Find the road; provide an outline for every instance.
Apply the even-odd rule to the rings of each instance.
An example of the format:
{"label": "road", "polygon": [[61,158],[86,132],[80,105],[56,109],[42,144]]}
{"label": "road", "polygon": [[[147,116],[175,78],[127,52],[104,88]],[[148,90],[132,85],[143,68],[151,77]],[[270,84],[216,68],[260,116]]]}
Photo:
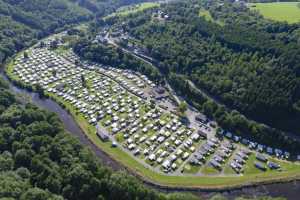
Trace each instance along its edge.
{"label": "road", "polygon": [[220,100],[215,97],[211,95],[207,92],[203,90],[198,88],[191,80],[187,79],[186,81],[188,82],[189,86],[198,92],[202,94],[205,98],[213,100],[214,102],[220,105],[225,106],[225,104],[223,104]]}

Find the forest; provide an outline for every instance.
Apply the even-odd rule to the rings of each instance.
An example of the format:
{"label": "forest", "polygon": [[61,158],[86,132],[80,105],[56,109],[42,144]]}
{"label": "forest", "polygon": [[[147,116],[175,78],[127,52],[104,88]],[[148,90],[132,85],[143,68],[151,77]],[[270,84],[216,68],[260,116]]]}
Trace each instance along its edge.
{"label": "forest", "polygon": [[95,17],[100,17],[112,12],[121,6],[142,1],[140,0],[119,0],[113,1],[107,0],[103,1],[85,0],[44,0],[40,1],[36,0],[0,0],[0,63],[20,50],[26,47],[30,46],[38,40],[54,32],[58,32],[81,22],[85,22],[94,18]]}
{"label": "forest", "polygon": [[224,26],[206,20],[198,16],[200,8],[193,6],[195,2],[166,5],[162,10],[170,15],[171,19],[165,23],[154,23],[150,19],[151,13],[129,19],[125,28],[133,37],[138,39],[148,51],[150,55],[159,61],[161,67],[167,74],[174,73],[184,75],[194,82],[198,87],[203,89],[222,101],[229,108],[236,109],[251,118],[268,124],[281,129],[291,131],[299,129],[300,109],[300,78],[300,66],[298,62],[300,53],[299,37],[300,29],[298,24],[275,23],[267,21],[255,13],[250,12],[248,8],[242,5],[229,3],[221,4],[208,2],[202,4],[205,9],[209,10],[214,19],[224,21]]}
{"label": "forest", "polygon": [[107,65],[111,66],[125,69],[129,69],[140,72],[145,74],[153,80],[157,82],[161,82],[163,78],[157,69],[146,63],[145,63],[131,55],[132,54],[125,53],[120,49],[116,49],[99,44],[94,44],[89,40],[83,36],[78,42],[77,40],[73,47],[74,52],[75,52],[83,58]]}

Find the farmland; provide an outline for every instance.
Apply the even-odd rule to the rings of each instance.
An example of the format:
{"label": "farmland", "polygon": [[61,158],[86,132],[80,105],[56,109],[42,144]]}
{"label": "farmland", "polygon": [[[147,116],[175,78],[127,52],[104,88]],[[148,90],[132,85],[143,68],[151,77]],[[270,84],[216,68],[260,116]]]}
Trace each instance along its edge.
{"label": "farmland", "polygon": [[274,3],[256,3],[250,4],[250,9],[259,11],[265,18],[277,21],[285,21],[289,23],[296,23],[300,22],[300,9],[298,6],[299,2],[278,2]]}

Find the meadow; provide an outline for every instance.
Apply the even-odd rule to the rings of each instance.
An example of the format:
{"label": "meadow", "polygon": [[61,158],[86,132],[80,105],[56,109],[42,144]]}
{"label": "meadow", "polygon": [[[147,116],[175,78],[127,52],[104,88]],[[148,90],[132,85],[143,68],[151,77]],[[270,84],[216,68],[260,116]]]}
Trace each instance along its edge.
{"label": "meadow", "polygon": [[298,6],[299,2],[276,2],[272,3],[254,3],[250,4],[250,9],[259,11],[265,18],[277,21],[285,21],[289,23],[296,23],[300,22],[300,9]]}
{"label": "meadow", "polygon": [[115,16],[128,16],[129,14],[133,14],[139,12],[144,11],[144,10],[160,6],[160,4],[155,2],[147,2],[143,3],[130,6],[126,6],[122,7],[119,9],[114,13],[103,18],[106,19]]}

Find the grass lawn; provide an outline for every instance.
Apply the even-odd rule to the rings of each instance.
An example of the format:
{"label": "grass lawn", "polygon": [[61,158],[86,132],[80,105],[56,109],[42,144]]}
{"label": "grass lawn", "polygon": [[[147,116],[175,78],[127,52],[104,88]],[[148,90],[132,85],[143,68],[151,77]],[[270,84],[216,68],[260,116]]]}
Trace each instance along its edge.
{"label": "grass lawn", "polygon": [[115,16],[126,16],[130,14],[132,14],[143,11],[143,10],[151,8],[158,7],[160,6],[160,4],[155,2],[144,2],[146,3],[137,4],[135,5],[122,7],[116,11],[116,12],[109,15],[103,18],[106,19]]}
{"label": "grass lawn", "polygon": [[201,171],[201,173],[211,175],[215,175],[220,173],[220,171],[219,171],[213,167],[208,165],[207,165],[203,167]]}
{"label": "grass lawn", "polygon": [[211,15],[209,11],[204,9],[200,9],[199,14],[200,17],[204,17],[207,21],[213,22],[219,24],[221,26],[225,25],[223,24],[225,23],[219,20],[215,20]]}
{"label": "grass lawn", "polygon": [[[95,133],[95,127],[89,124],[83,116],[78,114],[72,105],[56,95],[50,94],[48,95],[56,101],[62,103],[74,118],[75,120],[84,131],[87,137],[97,146],[112,157],[112,158],[121,163],[131,171],[144,179],[154,182],[157,184],[167,186],[194,187],[205,189],[225,188],[253,183],[286,179],[291,179],[300,178],[300,165],[284,161],[279,162],[284,170],[281,172],[268,170],[267,172],[256,171],[252,166],[247,169],[248,173],[243,176],[238,177],[229,175],[225,176],[193,176],[189,175],[183,176],[178,176],[166,175],[161,173],[157,173],[153,171],[148,167],[141,164],[137,160],[120,149],[111,147],[111,142],[102,142]],[[8,64],[5,72],[13,79],[19,79],[11,73],[14,66],[13,64]],[[206,169],[201,171],[207,171],[208,173],[212,172],[211,169]],[[254,157],[251,157],[248,161],[253,162]],[[190,169],[193,172],[198,170],[196,169]]]}
{"label": "grass lawn", "polygon": [[254,10],[258,10],[265,18],[278,21],[285,21],[289,23],[295,23],[300,22],[300,8],[296,5],[300,2],[275,2],[273,3],[256,3],[250,4],[250,9]]}
{"label": "grass lawn", "polygon": [[188,164],[186,164],[183,169],[184,169],[184,173],[190,174],[194,174],[198,173],[201,167],[201,166],[192,165]]}

